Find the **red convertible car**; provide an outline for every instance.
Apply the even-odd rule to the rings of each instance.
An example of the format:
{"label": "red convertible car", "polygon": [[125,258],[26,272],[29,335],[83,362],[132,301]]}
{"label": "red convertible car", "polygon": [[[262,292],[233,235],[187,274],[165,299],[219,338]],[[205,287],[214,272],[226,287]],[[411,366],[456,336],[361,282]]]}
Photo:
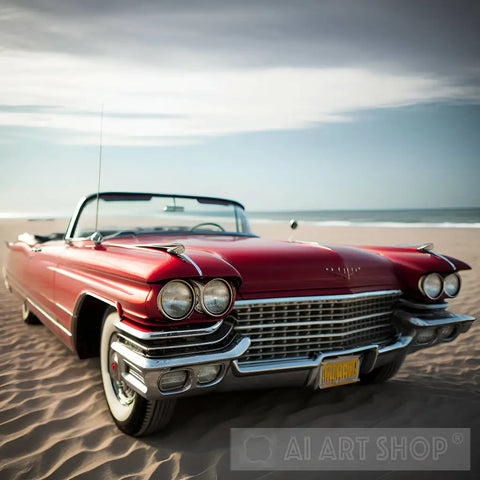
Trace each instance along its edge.
{"label": "red convertible car", "polygon": [[65,233],[43,237],[23,233],[15,243],[10,243],[4,273],[6,286],[23,300],[23,318],[28,324],[39,320],[81,358],[99,356],[105,396],[113,418],[121,430],[136,437],[156,431],[169,421],[177,397],[214,391],[279,386],[302,386],[320,389],[359,381],[366,383],[385,381],[396,373],[407,353],[452,340],[469,328],[475,318],[448,312],[446,299],[457,296],[461,285],[458,272],[470,268],[460,260],[434,253],[431,244],[394,247],[348,247],[306,242],[264,240],[251,233],[243,206],[237,202],[218,198],[142,193],[104,192],[82,199]]}

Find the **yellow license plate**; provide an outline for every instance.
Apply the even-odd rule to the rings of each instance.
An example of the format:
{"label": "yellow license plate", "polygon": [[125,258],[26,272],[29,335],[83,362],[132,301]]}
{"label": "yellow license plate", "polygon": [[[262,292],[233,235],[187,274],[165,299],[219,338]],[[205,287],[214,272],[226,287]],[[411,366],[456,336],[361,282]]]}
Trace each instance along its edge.
{"label": "yellow license plate", "polygon": [[321,365],[320,371],[319,388],[325,388],[357,382],[359,377],[359,356],[349,356],[345,357],[324,360]]}

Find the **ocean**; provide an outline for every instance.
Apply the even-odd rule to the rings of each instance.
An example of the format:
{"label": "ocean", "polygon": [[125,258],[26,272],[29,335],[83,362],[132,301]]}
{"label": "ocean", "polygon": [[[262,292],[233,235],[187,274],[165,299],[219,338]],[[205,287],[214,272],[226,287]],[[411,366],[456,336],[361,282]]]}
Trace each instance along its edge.
{"label": "ocean", "polygon": [[248,211],[248,217],[253,220],[267,222],[276,221],[289,221],[294,218],[298,222],[302,222],[323,226],[351,226],[374,227],[407,228],[480,228],[480,208],[451,208],[447,209],[414,209],[392,210],[319,210],[297,211]]}
{"label": "ocean", "polygon": [[[480,228],[480,208],[450,208],[448,209],[414,209],[392,210],[317,210],[295,211],[253,211],[247,210],[247,215],[252,221],[269,222],[289,222],[292,218],[301,223],[307,223],[320,226],[359,227],[420,228]],[[0,213],[0,219],[54,220],[58,218],[67,219],[68,215],[59,215],[44,213]]]}

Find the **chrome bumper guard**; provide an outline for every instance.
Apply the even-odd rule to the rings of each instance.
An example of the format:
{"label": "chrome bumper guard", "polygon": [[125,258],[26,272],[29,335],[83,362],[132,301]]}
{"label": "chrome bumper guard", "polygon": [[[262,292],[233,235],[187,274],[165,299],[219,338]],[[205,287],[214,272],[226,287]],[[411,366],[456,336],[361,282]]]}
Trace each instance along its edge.
{"label": "chrome bumper guard", "polygon": [[459,335],[468,331],[472,324],[475,318],[467,315],[455,314],[446,311],[448,304],[446,303],[434,305],[425,305],[403,300],[402,303],[406,310],[397,310],[394,314],[394,318],[400,330],[409,332],[413,339],[408,349],[408,353],[442,343],[450,342],[456,339]]}
{"label": "chrome bumper guard", "polygon": [[[247,351],[250,345],[250,338],[237,336],[227,348],[221,351],[204,354],[199,354],[181,357],[163,358],[148,358],[133,350],[125,344],[117,341],[112,343],[111,348],[118,354],[118,367],[122,380],[141,395],[149,399],[157,399],[167,396],[184,394],[195,389],[202,390],[220,383],[225,375],[232,361],[238,358]],[[185,382],[174,389],[162,391],[160,384],[162,377],[167,373],[180,370],[187,372]],[[214,366],[218,368],[218,375],[210,381],[200,382],[203,367]]]}
{"label": "chrome bumper guard", "polygon": [[[112,344],[112,348],[119,357],[118,366],[122,380],[141,395],[150,399],[157,399],[173,396],[182,396],[198,394],[212,389],[228,390],[282,386],[304,386],[317,387],[321,365],[324,360],[347,355],[360,355],[360,374],[370,372],[375,368],[420,349],[440,343],[452,341],[460,334],[468,330],[475,318],[465,315],[458,315],[445,311],[446,304],[434,306],[403,302],[405,308],[394,312],[393,319],[399,331],[396,341],[388,345],[373,344],[360,347],[321,353],[314,358],[305,358],[250,362],[240,362],[240,358],[250,347],[250,338],[236,334],[230,343],[220,351],[164,358],[150,358],[136,351],[130,344],[117,341]],[[158,338],[161,333],[146,334],[119,322],[116,326],[122,335],[127,334],[138,344],[148,339]],[[184,383],[170,390],[162,390],[161,381],[166,373],[181,372],[185,379]],[[206,381],[201,381],[202,376],[207,368],[214,368],[218,373],[216,377]],[[201,329],[194,334],[206,334],[205,330]],[[212,330],[216,330],[220,327],[216,324]],[[186,332],[179,332],[179,337]]]}

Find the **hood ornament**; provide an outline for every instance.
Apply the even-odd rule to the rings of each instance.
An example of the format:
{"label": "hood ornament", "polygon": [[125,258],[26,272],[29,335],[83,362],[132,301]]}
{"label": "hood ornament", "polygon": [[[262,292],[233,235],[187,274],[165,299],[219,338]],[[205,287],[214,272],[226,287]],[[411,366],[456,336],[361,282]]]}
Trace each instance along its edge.
{"label": "hood ornament", "polygon": [[434,249],[434,244],[431,242],[424,242],[426,243],[417,244],[413,244],[395,245],[395,247],[400,248],[415,248],[417,251],[422,252],[428,252]]}
{"label": "hood ornament", "polygon": [[181,257],[185,251],[185,246],[179,243],[173,244],[140,244],[130,245],[110,243],[108,245],[120,248],[133,249],[149,249],[160,250],[172,255]]}
{"label": "hood ornament", "polygon": [[183,244],[177,243],[179,244],[154,244],[138,245],[138,247],[143,248],[148,248],[160,250],[164,251],[169,254],[177,256],[183,255],[185,251],[185,247]]}

